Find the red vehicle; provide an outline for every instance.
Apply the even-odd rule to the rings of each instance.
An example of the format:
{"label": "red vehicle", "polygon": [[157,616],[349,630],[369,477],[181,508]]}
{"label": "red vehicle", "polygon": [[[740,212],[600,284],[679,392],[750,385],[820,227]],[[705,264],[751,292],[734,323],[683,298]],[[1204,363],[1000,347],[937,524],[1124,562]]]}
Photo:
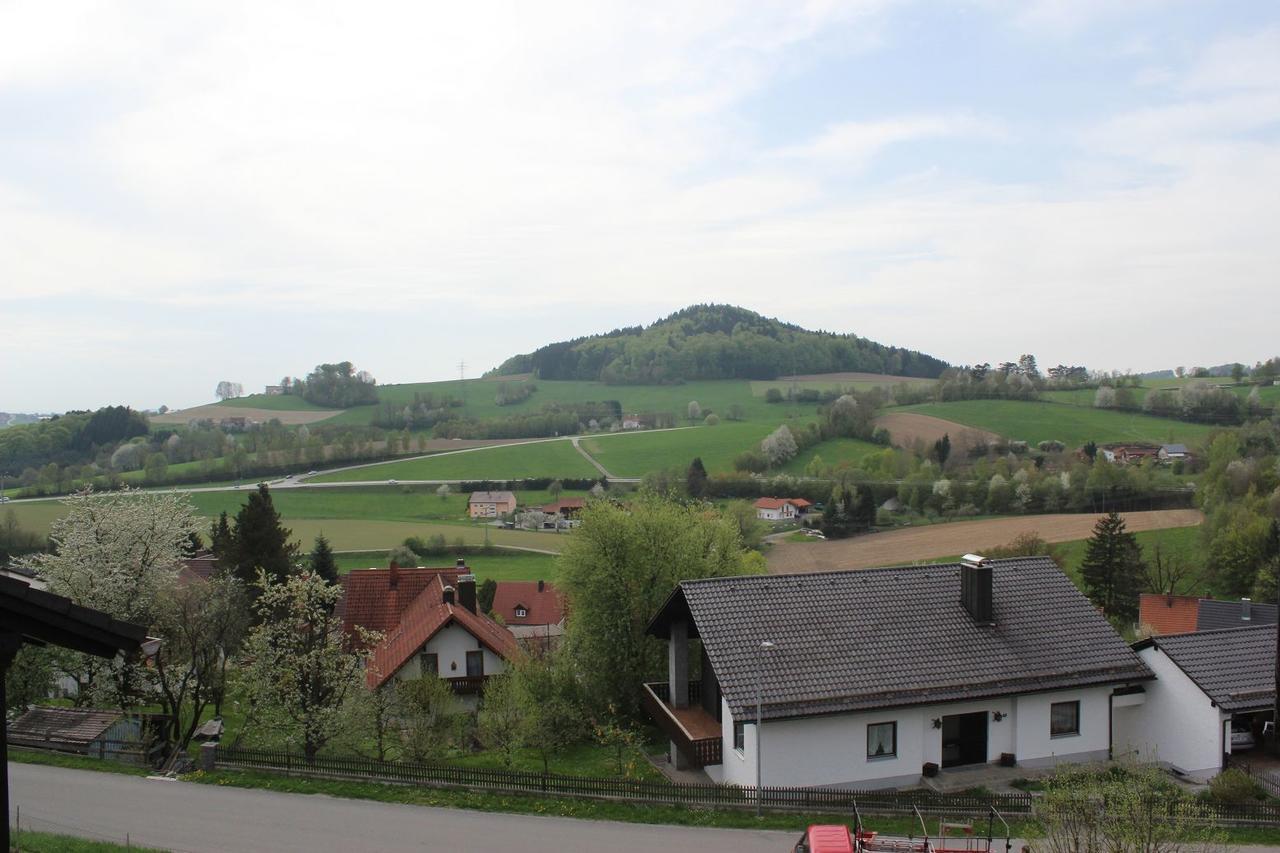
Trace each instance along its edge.
{"label": "red vehicle", "polygon": [[972,823],[950,823],[939,819],[939,833],[930,837],[924,818],[914,806],[912,810],[921,828],[921,837],[910,835],[906,837],[884,836],[864,828],[858,811],[855,807],[855,822],[852,829],[845,825],[811,825],[793,848],[793,853],[993,853],[993,832],[996,820],[1004,827],[1004,853],[1009,853],[1012,847],[1008,825],[996,810],[989,810],[986,835],[976,835]]}

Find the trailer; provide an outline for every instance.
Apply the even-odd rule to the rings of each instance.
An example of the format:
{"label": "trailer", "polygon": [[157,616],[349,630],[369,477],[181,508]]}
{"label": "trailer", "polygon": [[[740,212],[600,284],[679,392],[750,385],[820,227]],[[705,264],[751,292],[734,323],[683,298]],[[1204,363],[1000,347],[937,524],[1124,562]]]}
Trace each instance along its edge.
{"label": "trailer", "polygon": [[[811,825],[794,845],[792,853],[1010,853],[1012,845],[1008,824],[994,807],[989,810],[986,821],[985,833],[979,833],[972,822],[953,822],[939,817],[937,834],[930,835],[924,818],[916,807],[911,808],[913,815],[920,828],[919,837],[913,833],[905,837],[884,835],[864,827],[859,809],[854,805],[854,825]],[[1003,851],[999,845],[1001,837],[997,830],[1003,831]]]}

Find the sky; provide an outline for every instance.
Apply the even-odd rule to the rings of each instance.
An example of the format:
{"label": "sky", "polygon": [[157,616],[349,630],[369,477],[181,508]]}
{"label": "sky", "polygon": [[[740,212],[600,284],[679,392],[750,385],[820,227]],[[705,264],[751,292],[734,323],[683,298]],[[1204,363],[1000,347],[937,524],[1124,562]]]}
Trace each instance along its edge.
{"label": "sky", "polygon": [[350,360],[385,383],[478,376],[510,356],[553,341],[654,321],[691,303],[728,302],[810,328],[846,332],[963,363],[1008,361],[1030,351],[1041,363],[1139,371],[1264,359],[1280,353],[1280,4],[1257,2],[1054,0],[533,3],[103,2],[0,0],[0,411],[43,412],[117,404],[176,408],[210,401],[219,379],[256,389],[324,362]]}

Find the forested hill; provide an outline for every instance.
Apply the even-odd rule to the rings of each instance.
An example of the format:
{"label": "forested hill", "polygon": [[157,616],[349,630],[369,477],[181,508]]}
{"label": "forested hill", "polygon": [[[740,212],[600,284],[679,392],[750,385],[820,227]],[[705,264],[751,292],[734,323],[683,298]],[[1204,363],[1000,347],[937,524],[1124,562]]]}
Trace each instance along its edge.
{"label": "forested hill", "polygon": [[811,331],[729,305],[696,305],[677,312],[647,327],[627,327],[604,334],[550,344],[530,353],[510,358],[492,373],[502,375],[535,372],[541,379],[596,380],[617,384],[657,384],[690,380],[738,378],[771,379],[781,375],[854,371],[934,378],[948,366],[944,361],[918,352],[880,344],[857,336]]}

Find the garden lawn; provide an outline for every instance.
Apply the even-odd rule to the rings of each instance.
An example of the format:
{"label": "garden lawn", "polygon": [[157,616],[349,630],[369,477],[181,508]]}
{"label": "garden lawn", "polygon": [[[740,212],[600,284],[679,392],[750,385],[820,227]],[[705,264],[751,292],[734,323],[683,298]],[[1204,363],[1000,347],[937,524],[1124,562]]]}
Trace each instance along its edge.
{"label": "garden lawn", "polygon": [[815,456],[820,457],[822,466],[827,467],[835,466],[843,462],[854,463],[870,454],[883,452],[886,448],[870,442],[852,438],[839,438],[822,442],[800,453],[781,468],[780,472],[805,476],[806,468]]}
{"label": "garden lawn", "polygon": [[506,445],[451,452],[415,459],[383,463],[312,477],[309,481],[322,483],[390,480],[510,480],[530,478],[598,478],[599,473],[572,445],[567,438],[512,445]]}
{"label": "garden lawn", "polygon": [[756,448],[761,440],[782,422],[722,422],[718,425],[666,431],[642,431],[593,436],[582,439],[581,445],[615,477],[641,477],[648,473],[668,469],[686,470],[694,457],[700,457],[709,472],[732,472],[732,461],[739,453]]}
{"label": "garden lawn", "polygon": [[1199,448],[1217,427],[1137,414],[1088,408],[1042,401],[969,400],[956,402],[919,404],[888,410],[923,414],[994,432],[1013,440],[1028,441],[1032,446],[1043,440],[1060,440],[1072,449],[1092,440],[1097,443],[1139,441],[1156,444],[1181,442]]}

